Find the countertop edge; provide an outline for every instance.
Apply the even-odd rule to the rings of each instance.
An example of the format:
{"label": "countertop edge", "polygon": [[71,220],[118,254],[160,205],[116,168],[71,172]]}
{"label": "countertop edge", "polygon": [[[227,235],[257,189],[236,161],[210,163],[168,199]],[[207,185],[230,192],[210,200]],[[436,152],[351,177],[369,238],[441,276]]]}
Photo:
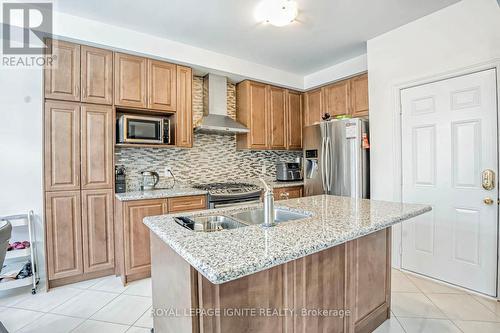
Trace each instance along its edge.
{"label": "countertop edge", "polygon": [[[149,221],[147,217],[143,221],[153,233],[169,246],[180,256],[213,284],[220,284],[236,280],[242,277],[257,273],[315,253],[322,251],[347,242],[387,228],[399,223],[430,211],[433,209],[429,206],[425,206],[405,215],[382,222],[370,228],[361,229],[344,237],[339,237],[338,241],[334,241],[293,252],[284,257],[276,257],[270,258],[260,265],[251,269],[243,269],[227,271],[215,271],[209,267],[204,266],[189,253],[184,251],[182,246],[178,241],[162,236],[162,231],[157,229],[155,224]],[[171,223],[175,223],[172,219]],[[174,217],[168,217],[171,219]]]}

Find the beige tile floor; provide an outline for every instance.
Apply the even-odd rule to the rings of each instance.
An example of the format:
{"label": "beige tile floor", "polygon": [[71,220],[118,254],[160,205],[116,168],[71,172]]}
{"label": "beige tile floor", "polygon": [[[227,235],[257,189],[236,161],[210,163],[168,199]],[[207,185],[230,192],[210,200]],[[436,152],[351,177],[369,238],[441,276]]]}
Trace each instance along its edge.
{"label": "beige tile floor", "polygon": [[[117,277],[106,277],[53,289],[50,293],[40,292],[34,296],[27,294],[0,294],[0,320],[10,332],[64,333],[68,332],[149,333],[152,326],[151,309],[151,279],[146,279],[134,282],[124,288]],[[470,294],[464,291],[393,269],[392,276],[392,318],[377,329],[375,333],[446,333],[450,332],[479,333],[500,333],[500,303],[490,299]]]}
{"label": "beige tile floor", "polygon": [[146,279],[134,282],[124,288],[118,278],[111,276],[103,278],[87,281],[53,289],[49,292],[40,292],[35,295],[27,294],[0,294],[0,320],[10,333],[17,332],[57,333],[76,332],[81,333],[85,332],[90,333],[104,332],[109,333],[149,333],[152,326],[152,318],[150,314],[152,304],[151,297],[151,279]]}
{"label": "beige tile floor", "polygon": [[392,269],[392,317],[374,332],[379,333],[500,333],[500,303],[491,299],[467,293],[466,291],[439,283],[425,278]]}

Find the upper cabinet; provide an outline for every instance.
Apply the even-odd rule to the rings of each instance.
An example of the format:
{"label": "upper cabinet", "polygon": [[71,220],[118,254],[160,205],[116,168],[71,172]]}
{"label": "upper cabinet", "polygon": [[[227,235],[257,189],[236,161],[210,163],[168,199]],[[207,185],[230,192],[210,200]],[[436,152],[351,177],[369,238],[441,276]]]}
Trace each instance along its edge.
{"label": "upper cabinet", "polygon": [[193,125],[192,102],[192,69],[188,67],[178,66],[176,75],[177,81],[177,109],[175,117],[176,121],[176,146],[188,148],[192,147],[193,141]]}
{"label": "upper cabinet", "polygon": [[246,80],[237,85],[237,120],[249,128],[250,132],[237,135],[237,147],[249,149],[301,149],[302,145],[302,115],[301,98],[300,93],[277,87]]}
{"label": "upper cabinet", "polygon": [[350,86],[349,81],[341,81],[341,82],[323,87],[322,92],[324,100],[324,109],[323,113],[329,113],[333,117],[346,114],[349,114],[350,110],[349,89]]}
{"label": "upper cabinet", "polygon": [[351,113],[352,117],[359,117],[368,116],[369,107],[368,90],[368,73],[360,76],[351,79]]}
{"label": "upper cabinet", "polygon": [[171,112],[176,112],[177,108],[177,67],[175,64],[119,53],[115,53],[115,105],[120,106],[149,109],[153,110]]}
{"label": "upper cabinet", "polygon": [[320,122],[324,114],[327,113],[332,117],[340,116],[344,115],[354,117],[367,117],[369,113],[368,84],[368,73],[360,75],[319,88],[304,93],[304,126],[312,125]]}
{"label": "upper cabinet", "polygon": [[121,106],[143,108],[147,108],[147,60],[146,58],[119,53],[115,53],[115,64],[114,68],[115,84],[115,104]]}
{"label": "upper cabinet", "polygon": [[176,76],[176,65],[160,61],[148,59],[147,63],[148,69],[147,81],[148,83],[148,108],[157,110],[176,111],[176,87],[177,83]]}
{"label": "upper cabinet", "polygon": [[270,131],[269,129],[270,147],[272,149],[286,149],[286,141],[287,137],[286,132],[287,128],[286,119],[286,90],[278,87],[269,86],[269,91],[268,93],[269,97],[269,101]]}
{"label": "upper cabinet", "polygon": [[104,104],[111,105],[113,102],[113,55],[112,51],[86,46],[81,46],[81,101],[87,103]]}
{"label": "upper cabinet", "polygon": [[302,149],[302,137],[303,121],[302,102],[302,98],[301,93],[294,91],[287,91],[286,95],[287,125],[287,149]]}
{"label": "upper cabinet", "polygon": [[322,113],[322,89],[317,89],[304,93],[304,126],[312,125],[320,122]]}
{"label": "upper cabinet", "polygon": [[51,54],[53,60],[51,64],[45,67],[44,83],[45,89],[45,98],[71,101],[80,101],[81,96],[80,87],[80,45],[67,42],[47,39],[48,50],[48,54]]}
{"label": "upper cabinet", "polygon": [[238,148],[243,148],[264,149],[268,148],[268,136],[267,136],[269,124],[268,109],[268,90],[265,84],[249,81],[245,81],[237,85],[237,120],[250,129],[250,133],[241,134],[237,136],[237,144]]}

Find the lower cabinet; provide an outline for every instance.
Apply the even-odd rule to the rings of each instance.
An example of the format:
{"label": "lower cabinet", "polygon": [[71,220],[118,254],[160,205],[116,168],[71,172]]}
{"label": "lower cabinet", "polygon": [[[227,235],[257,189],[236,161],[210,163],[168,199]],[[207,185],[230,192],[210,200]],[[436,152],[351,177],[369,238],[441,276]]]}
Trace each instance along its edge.
{"label": "lower cabinet", "polygon": [[194,196],[178,197],[166,199],[150,199],[144,200],[122,201],[116,200],[115,228],[116,244],[116,254],[117,260],[116,273],[120,275],[124,284],[136,280],[151,276],[150,231],[143,223],[144,217],[187,211],[206,209],[207,205],[206,196]]}
{"label": "lower cabinet", "polygon": [[46,192],[46,244],[48,276],[49,280],[69,277],[82,274],[83,272],[82,240],[80,191],[66,191],[62,192]]}
{"label": "lower cabinet", "polygon": [[72,191],[46,192],[46,240],[47,268],[49,283],[49,287],[52,287],[113,273],[114,267],[113,211],[113,190],[85,190],[83,191]]}
{"label": "lower cabinet", "polygon": [[303,196],[303,186],[292,186],[294,187],[276,188],[273,191],[275,200],[281,200],[299,198]]}

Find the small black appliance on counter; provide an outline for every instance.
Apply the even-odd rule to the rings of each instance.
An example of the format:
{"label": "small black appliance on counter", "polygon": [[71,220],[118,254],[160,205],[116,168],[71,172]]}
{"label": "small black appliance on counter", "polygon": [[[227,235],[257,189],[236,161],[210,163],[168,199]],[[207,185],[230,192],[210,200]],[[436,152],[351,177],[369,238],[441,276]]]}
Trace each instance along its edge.
{"label": "small black appliance on counter", "polygon": [[277,181],[299,181],[303,179],[302,174],[301,167],[300,163],[296,162],[289,163],[283,162],[281,162],[276,164],[276,177]]}
{"label": "small black appliance on counter", "polygon": [[126,178],[125,167],[123,166],[115,166],[115,193],[122,193],[126,192]]}

